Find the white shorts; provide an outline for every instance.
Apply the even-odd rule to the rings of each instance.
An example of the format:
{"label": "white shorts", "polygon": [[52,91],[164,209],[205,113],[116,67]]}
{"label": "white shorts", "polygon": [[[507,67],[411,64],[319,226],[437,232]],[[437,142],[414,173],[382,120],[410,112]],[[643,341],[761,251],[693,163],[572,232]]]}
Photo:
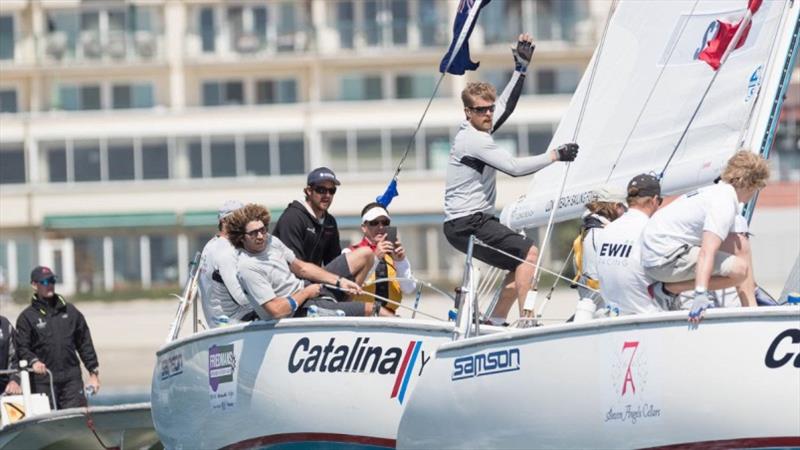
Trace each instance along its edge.
{"label": "white shorts", "polygon": [[[677,282],[691,280],[696,278],[696,267],[700,250],[700,247],[692,246],[669,262],[663,265],[655,267],[644,268],[644,271],[647,276],[662,282]],[[736,256],[722,251],[717,251],[714,257],[712,275],[728,276],[732,272],[736,260]]]}

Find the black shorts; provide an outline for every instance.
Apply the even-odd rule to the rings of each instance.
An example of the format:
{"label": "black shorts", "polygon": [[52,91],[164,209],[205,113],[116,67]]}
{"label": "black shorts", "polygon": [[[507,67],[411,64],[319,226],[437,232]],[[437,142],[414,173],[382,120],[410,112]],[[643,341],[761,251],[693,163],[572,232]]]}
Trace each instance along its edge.
{"label": "black shorts", "polygon": [[[350,271],[345,254],[341,254],[324,266],[325,270],[341,277],[353,281],[355,276]],[[322,287],[320,294],[323,296],[332,297],[338,301],[343,302],[348,300],[347,295],[344,291]]]}
{"label": "black shorts", "polygon": [[[468,216],[451,220],[444,223],[443,230],[448,242],[461,252],[466,253],[470,235],[473,235],[489,246],[500,249],[521,259],[525,259],[529,250],[534,244],[530,239],[515,232],[499,222],[497,217],[483,213],[476,213]],[[476,243],[473,250],[474,257],[492,266],[509,271],[514,271],[521,262],[505,255]]]}

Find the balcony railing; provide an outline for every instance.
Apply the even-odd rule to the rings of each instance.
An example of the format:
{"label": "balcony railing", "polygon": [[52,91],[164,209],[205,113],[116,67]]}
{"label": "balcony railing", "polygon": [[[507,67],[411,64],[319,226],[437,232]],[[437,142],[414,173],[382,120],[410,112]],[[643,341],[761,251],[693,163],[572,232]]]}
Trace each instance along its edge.
{"label": "balcony railing", "polygon": [[111,31],[104,34],[94,31],[83,31],[76,36],[70,36],[62,31],[51,32],[41,37],[39,44],[40,62],[55,64],[70,62],[143,62],[161,60],[163,53],[163,35],[147,30],[138,30],[133,32],[121,31]]}

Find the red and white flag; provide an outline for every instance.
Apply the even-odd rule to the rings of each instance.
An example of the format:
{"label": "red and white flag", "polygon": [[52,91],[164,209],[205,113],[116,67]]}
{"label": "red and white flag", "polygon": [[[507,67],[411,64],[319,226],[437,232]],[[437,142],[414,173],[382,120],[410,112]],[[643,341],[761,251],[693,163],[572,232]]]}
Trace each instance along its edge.
{"label": "red and white flag", "polygon": [[[760,7],[763,0],[749,0],[747,10],[744,16],[739,23],[735,24],[718,21],[718,32],[714,39],[710,40],[705,48],[698,56],[698,58],[708,63],[714,70],[718,70],[730,52],[743,46],[750,30],[752,23],[752,17]],[[736,38],[736,46],[730,49],[731,43]],[[742,31],[738,30],[743,26]]]}

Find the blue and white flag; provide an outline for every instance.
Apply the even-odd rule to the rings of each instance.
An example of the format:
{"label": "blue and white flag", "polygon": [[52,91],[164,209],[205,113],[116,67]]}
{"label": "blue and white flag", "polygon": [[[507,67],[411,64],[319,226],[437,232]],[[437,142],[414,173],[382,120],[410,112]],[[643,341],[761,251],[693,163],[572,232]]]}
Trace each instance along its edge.
{"label": "blue and white flag", "polygon": [[441,73],[447,72],[456,75],[462,75],[468,70],[477,70],[479,63],[471,61],[469,50],[468,40],[474,28],[480,10],[492,0],[460,0],[455,18],[453,29],[453,40],[447,52],[441,62],[439,70]]}

